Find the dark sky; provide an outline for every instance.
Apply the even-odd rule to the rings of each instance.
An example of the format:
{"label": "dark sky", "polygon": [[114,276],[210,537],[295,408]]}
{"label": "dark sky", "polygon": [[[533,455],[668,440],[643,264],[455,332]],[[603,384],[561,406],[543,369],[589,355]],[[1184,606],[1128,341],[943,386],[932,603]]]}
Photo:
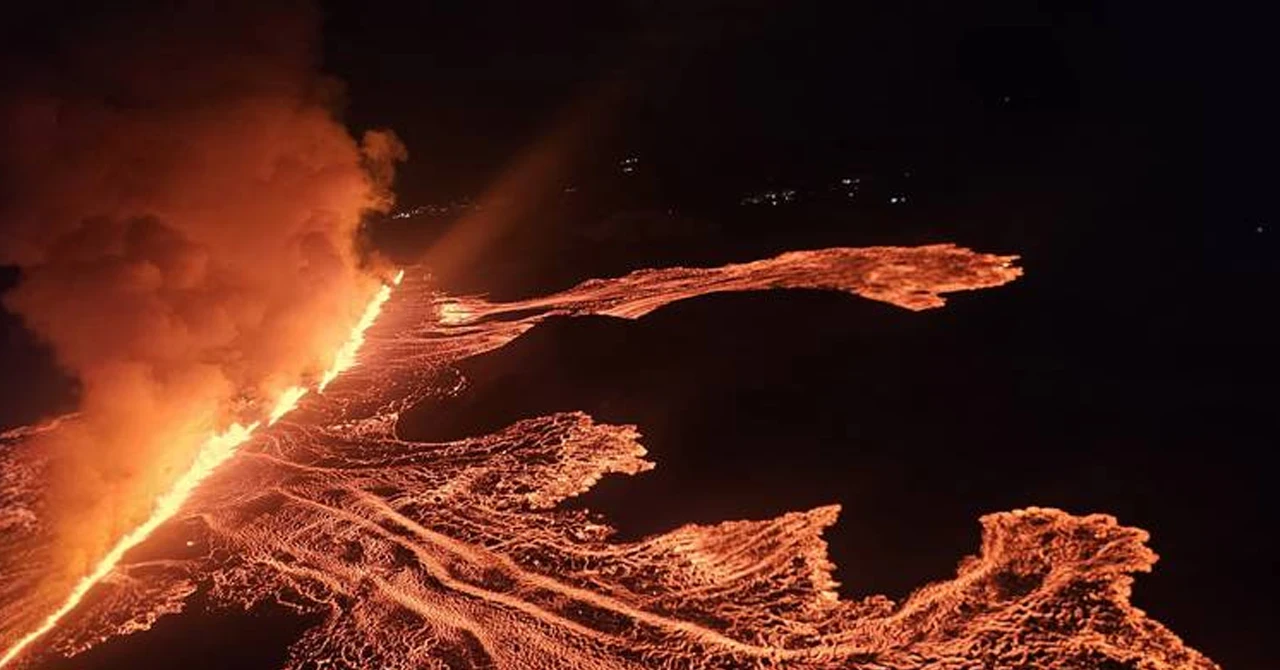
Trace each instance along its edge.
{"label": "dark sky", "polygon": [[[1149,2],[634,2],[325,2],[323,67],[348,83],[345,118],[353,128],[393,127],[412,153],[398,188],[403,206],[483,197],[532,154],[559,152],[497,235],[441,274],[446,287],[507,297],[551,290],[582,279],[654,264],[725,262],[805,247],[954,241],[986,251],[1022,254],[1026,277],[1013,286],[958,297],[942,312],[915,315],[841,296],[802,293],[713,297],[667,308],[635,324],[596,318],[549,323],[507,348],[465,365],[473,390],[452,404],[418,410],[423,438],[475,434],[539,412],[584,409],[603,420],[639,424],[659,468],[639,478],[607,480],[581,501],[617,521],[624,536],[839,501],[846,510],[829,538],[846,592],[903,595],[912,587],[950,574],[958,557],[976,548],[978,514],[1034,504],[1112,513],[1151,532],[1161,562],[1137,583],[1135,602],[1227,668],[1267,668],[1277,589],[1270,450],[1276,448],[1274,296],[1280,218],[1274,200],[1277,105],[1271,98],[1267,16]],[[455,222],[445,219],[375,227],[374,234],[391,255],[414,261]],[[5,321],[5,379],[35,379],[47,367],[12,319]],[[3,389],[4,417],[23,421],[55,402],[44,386],[8,382]],[[766,211],[738,204],[750,191],[799,188],[803,201]],[[867,179],[867,195],[854,204],[833,204],[823,190],[846,174]],[[634,154],[641,162],[635,178],[619,178],[617,161]],[[905,208],[885,204],[897,192],[911,197]]]}
{"label": "dark sky", "polygon": [[477,188],[519,148],[548,131],[567,110],[607,91],[611,102],[596,113],[604,148],[641,153],[675,177],[779,176],[846,167],[850,160],[887,156],[895,160],[978,151],[998,126],[1019,125],[1024,132],[1085,119],[1143,94],[1121,80],[1129,47],[1113,29],[1134,18],[1097,7],[1084,11],[1011,2],[961,8],[951,3],[881,3],[877,6],[761,2],[481,3],[330,4],[324,64],[351,82],[349,118],[354,125],[391,125],[401,132],[417,157],[404,176],[405,189]]}

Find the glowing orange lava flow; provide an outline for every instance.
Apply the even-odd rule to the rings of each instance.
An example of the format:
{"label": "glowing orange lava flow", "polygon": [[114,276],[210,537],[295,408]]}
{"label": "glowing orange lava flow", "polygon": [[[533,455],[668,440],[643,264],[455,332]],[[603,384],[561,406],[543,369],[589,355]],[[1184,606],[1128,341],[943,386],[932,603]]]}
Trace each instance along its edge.
{"label": "glowing orange lava flow", "polygon": [[[144,522],[120,539],[89,573],[78,581],[65,601],[34,630],[21,638],[0,657],[0,667],[7,665],[33,642],[54,628],[60,620],[77,607],[90,590],[113,570],[128,551],[145,540],[159,527],[177,513],[196,488],[221,465],[233,456],[262,423],[256,421],[246,426],[237,423],[205,440],[189,469],[165,492],[156,499],[151,515]],[[357,353],[365,338],[365,332],[374,322],[391,293],[392,285],[383,284],[371,300],[349,339],[338,352],[333,365],[326,373],[318,387],[319,392],[339,374],[354,365]],[[295,386],[283,392],[268,416],[268,425],[273,424],[296,407],[299,400],[308,392],[305,387]],[[404,276],[401,270],[392,281],[397,286]]]}
{"label": "glowing orange lava flow", "polygon": [[[144,527],[127,537],[40,630],[24,639],[17,649],[49,630],[39,646],[72,657],[106,640],[148,629],[161,617],[182,612],[198,591],[212,608],[246,611],[264,602],[287,603],[305,629],[288,650],[282,670],[451,667],[511,669],[644,670],[651,667],[917,670],[921,668],[1142,668],[1146,670],[1222,670],[1130,602],[1135,574],[1149,572],[1157,559],[1146,532],[1099,513],[1083,516],[1037,507],[982,516],[980,546],[947,578],[920,586],[900,600],[872,594],[842,599],[825,535],[837,520],[839,505],[826,505],[769,518],[690,524],[632,539],[619,538],[605,520],[562,505],[610,476],[640,474],[654,468],[637,425],[602,423],[579,411],[534,415],[490,433],[443,441],[418,441],[399,433],[402,411],[447,412],[463,383],[458,364],[501,349],[547,320],[580,317],[640,318],[673,303],[715,293],[784,289],[840,291],[915,311],[940,308],[949,293],[1003,286],[1022,275],[1015,258],[943,245],[815,249],[718,267],[644,269],[612,279],[592,279],[553,294],[504,303],[442,293],[421,278],[399,290],[393,313],[385,292],[375,295],[333,366],[343,372],[326,399],[288,416],[300,424],[268,445],[240,446],[255,426],[210,442],[202,460]],[[0,560],[0,596],[0,631],[6,644],[37,624],[24,586],[40,577],[28,567],[46,539],[36,520],[44,471],[19,460],[5,461],[11,443],[53,428],[48,425],[0,433],[0,559],[14,546],[16,560]],[[124,563],[121,555],[169,515],[199,517],[203,543],[218,550],[184,552],[144,564]],[[287,412],[317,380],[267,397],[278,402],[260,407],[263,426]],[[105,574],[129,577],[119,589],[75,604]],[[239,448],[242,452],[182,503],[191,487]],[[123,653],[136,667],[149,666],[145,644]],[[387,334],[359,345],[374,317]]]}

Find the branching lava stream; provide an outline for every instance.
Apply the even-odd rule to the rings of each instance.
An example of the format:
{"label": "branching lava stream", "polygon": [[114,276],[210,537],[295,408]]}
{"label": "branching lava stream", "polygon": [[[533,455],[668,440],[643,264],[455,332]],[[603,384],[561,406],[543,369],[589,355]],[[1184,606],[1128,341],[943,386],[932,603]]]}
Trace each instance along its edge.
{"label": "branching lava stream", "polygon": [[[828,506],[765,520],[687,526],[636,542],[610,541],[611,529],[595,516],[557,506],[610,473],[637,474],[652,468],[634,426],[602,424],[575,412],[528,418],[493,434],[444,443],[412,443],[395,432],[400,413],[425,398],[457,392],[451,364],[508,343],[549,316],[594,314],[636,319],[670,302],[714,292],[798,287],[843,291],[917,310],[942,306],[941,293],[999,286],[1020,276],[1014,257],[981,254],[949,245],[806,251],[721,268],[645,270],[612,280],[592,280],[552,296],[510,303],[439,294],[422,270],[411,269],[366,334],[360,359],[316,393],[297,392],[295,411],[271,418],[171,516],[199,551],[154,551],[115,562],[93,592],[15,660],[20,664],[81,652],[108,638],[146,629],[160,616],[181,611],[190,594],[203,589],[214,604],[241,607],[273,600],[321,617],[291,648],[287,668],[938,668],[1217,668],[1128,602],[1133,573],[1149,570],[1155,560],[1144,533],[1103,515],[1075,516],[1057,510],[1033,508],[983,517],[980,552],[960,562],[955,579],[924,586],[900,603],[881,596],[840,600],[821,532],[836,521],[838,506]],[[39,463],[14,463],[5,449],[0,551],[22,557],[39,530]],[[0,573],[0,637],[8,647],[21,633],[10,628],[24,607],[21,584],[32,577],[29,566]],[[6,433],[6,441],[21,441],[35,428]]]}

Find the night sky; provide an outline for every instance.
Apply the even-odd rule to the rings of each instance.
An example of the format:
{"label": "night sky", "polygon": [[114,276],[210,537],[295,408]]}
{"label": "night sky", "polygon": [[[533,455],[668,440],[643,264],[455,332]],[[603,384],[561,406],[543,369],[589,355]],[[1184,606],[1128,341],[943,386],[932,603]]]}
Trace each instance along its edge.
{"label": "night sky", "polygon": [[[1226,668],[1263,668],[1276,660],[1266,636],[1278,627],[1271,450],[1276,447],[1274,310],[1280,216],[1274,203],[1277,105],[1271,100],[1265,17],[1221,12],[1212,16],[1148,2],[636,2],[324,2],[322,68],[347,83],[343,119],[354,129],[393,127],[411,151],[397,188],[401,208],[440,206],[445,213],[368,222],[373,243],[401,262],[437,261],[445,289],[520,298],[644,266],[735,262],[800,248],[951,241],[983,251],[1021,254],[1026,276],[1010,286],[952,297],[943,310],[916,314],[842,295],[801,292],[712,296],[674,305],[634,323],[603,318],[553,320],[506,347],[463,364],[472,385],[460,398],[420,407],[403,420],[409,438],[454,438],[492,431],[516,420],[560,410],[585,410],[601,421],[638,424],[658,469],[633,478],[608,478],[575,503],[602,512],[628,539],[690,523],[759,517],[836,502],[845,510],[828,537],[844,595],[906,595],[914,587],[950,576],[959,557],[976,549],[980,514],[1033,505],[1109,514],[1151,532],[1160,563],[1137,581],[1133,602]],[[15,319],[5,314],[0,419],[12,426],[65,406],[69,391]],[[527,160],[550,154],[523,184],[492,238],[445,259],[434,247],[472,202],[482,201]],[[219,657],[180,648],[165,624],[129,643],[134,652],[189,667],[218,667]],[[113,641],[74,667],[108,667],[122,653]],[[7,54],[11,65],[40,48],[39,36]],[[751,195],[795,191],[779,205],[750,203]]]}

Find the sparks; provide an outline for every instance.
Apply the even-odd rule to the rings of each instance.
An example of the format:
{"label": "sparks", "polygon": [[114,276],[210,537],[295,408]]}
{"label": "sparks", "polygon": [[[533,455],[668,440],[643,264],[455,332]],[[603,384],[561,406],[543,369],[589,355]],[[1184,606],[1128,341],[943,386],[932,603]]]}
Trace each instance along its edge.
{"label": "sparks", "polygon": [[[175,515],[199,485],[221,465],[231,458],[262,424],[259,420],[245,426],[236,422],[224,431],[211,436],[203,443],[192,464],[170,488],[158,497],[148,518],[118,541],[97,564],[92,571],[79,580],[61,606],[44,619],[38,627],[17,641],[0,658],[0,667],[8,665],[30,644],[54,628],[60,620],[76,608],[92,588],[115,568],[128,551],[145,540],[160,526]],[[383,285],[371,300],[349,339],[339,351],[331,368],[326,373],[318,387],[320,391],[342,372],[354,365],[356,354],[364,341],[364,333],[373,323],[390,295],[393,285],[399,285],[404,273],[401,269],[393,279],[393,284]],[[296,407],[299,400],[309,392],[305,387],[295,386],[283,391],[268,416],[268,425],[273,424]]]}

